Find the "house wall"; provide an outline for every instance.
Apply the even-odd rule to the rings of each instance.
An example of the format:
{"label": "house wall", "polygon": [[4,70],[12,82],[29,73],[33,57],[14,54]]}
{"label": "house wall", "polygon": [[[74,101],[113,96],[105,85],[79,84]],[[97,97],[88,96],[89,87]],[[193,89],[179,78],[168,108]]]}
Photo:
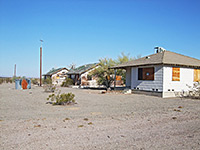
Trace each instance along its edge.
{"label": "house wall", "polygon": [[88,80],[84,81],[86,80],[82,80],[82,78],[86,77],[85,78],[87,79],[87,75],[92,71],[99,67],[100,66],[95,66],[97,67],[93,68],[90,70],[82,74],[81,73],[81,84],[82,86],[82,82],[87,82],[89,87],[97,87],[98,85],[96,79]]}
{"label": "house wall", "polygon": [[62,70],[58,72],[55,74],[53,74],[51,78],[52,78],[52,84],[60,86],[63,82],[67,76],[67,74],[65,74],[69,71],[65,69],[63,70]]}
{"label": "house wall", "polygon": [[172,81],[172,70],[173,66],[164,66],[164,70],[163,68],[164,73],[163,90],[163,97],[172,97],[176,96],[178,92],[187,92],[189,89],[190,88],[186,85],[193,86],[194,76],[194,69],[192,68],[180,67],[180,81]]}
{"label": "house wall", "polygon": [[126,87],[131,87],[131,67],[127,67],[129,68],[126,68]]}
{"label": "house wall", "polygon": [[[131,89],[142,90],[147,91],[151,91],[162,92],[162,98],[171,97],[180,96],[178,95],[184,91],[185,95],[190,88],[189,87],[189,86],[193,86],[194,82],[194,68],[180,67],[180,81],[172,81],[172,70],[173,66],[168,66],[156,65],[158,66],[154,66],[155,72],[154,76],[154,80],[138,80],[138,68],[144,68],[143,66],[139,67],[132,67],[131,69],[131,73],[127,68],[127,75],[130,76],[131,74]],[[130,80],[127,80],[127,85],[129,85]],[[148,67],[153,67],[151,66],[145,66]],[[126,78],[129,79],[129,77]]]}
{"label": "house wall", "polygon": [[[133,67],[131,69],[131,89],[135,89],[149,91],[153,91],[162,92],[163,90],[163,66],[161,65],[158,65],[154,66],[149,66]],[[154,76],[154,80],[138,80],[138,68],[143,68],[145,67],[154,67],[155,72]]]}

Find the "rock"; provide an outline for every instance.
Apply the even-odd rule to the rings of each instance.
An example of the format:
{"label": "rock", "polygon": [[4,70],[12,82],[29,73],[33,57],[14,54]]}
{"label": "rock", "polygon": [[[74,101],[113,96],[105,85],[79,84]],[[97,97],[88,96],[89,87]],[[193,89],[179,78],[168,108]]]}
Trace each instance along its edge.
{"label": "rock", "polygon": [[88,121],[89,119],[88,118],[84,118],[83,120]]}
{"label": "rock", "polygon": [[57,128],[53,128],[51,129],[55,131],[56,129]]}
{"label": "rock", "polygon": [[62,121],[65,122],[67,120],[71,120],[68,118],[66,118]]}
{"label": "rock", "polygon": [[83,127],[83,125],[79,125],[78,127],[81,128],[79,127]]}
{"label": "rock", "polygon": [[132,92],[132,90],[130,89],[126,89],[122,92],[125,94],[131,94]]}
{"label": "rock", "polygon": [[89,121],[88,125],[92,125],[94,123],[90,122]]}
{"label": "rock", "polygon": [[98,93],[103,94],[105,94],[107,91],[106,90],[102,90]]}
{"label": "rock", "polygon": [[34,125],[34,127],[41,127],[41,125]]}

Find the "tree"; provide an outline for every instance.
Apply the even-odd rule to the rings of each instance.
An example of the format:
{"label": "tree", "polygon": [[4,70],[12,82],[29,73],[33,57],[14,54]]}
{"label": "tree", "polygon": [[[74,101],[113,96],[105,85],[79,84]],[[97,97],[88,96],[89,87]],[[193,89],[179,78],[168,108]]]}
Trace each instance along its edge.
{"label": "tree", "polygon": [[117,61],[116,59],[116,64],[121,64],[126,62],[131,61],[135,59],[134,57],[130,57],[130,54],[127,54],[127,55],[122,52],[120,56],[119,54]]}
{"label": "tree", "polygon": [[[115,61],[116,65],[118,65],[126,62],[135,60],[135,57],[130,57],[130,54],[127,54],[127,55],[122,52],[121,55],[119,55],[117,60]],[[116,75],[122,76],[122,80],[125,84],[126,80],[126,70],[124,69],[117,69]]]}
{"label": "tree", "polygon": [[52,80],[51,77],[47,77],[46,79],[42,79],[43,84],[52,84]]}
{"label": "tree", "polygon": [[114,70],[108,68],[114,66],[116,64],[115,61],[110,58],[103,58],[105,59],[100,59],[99,62],[99,67],[95,69],[95,70],[91,72],[91,75],[97,77],[97,81],[99,85],[105,85],[107,89],[108,88],[109,88],[111,84],[114,79],[112,76],[114,74]]}
{"label": "tree", "polygon": [[73,85],[73,80],[67,77],[66,76],[65,81],[64,80],[61,86],[62,87],[70,87],[68,86]]}
{"label": "tree", "polygon": [[[99,60],[99,67],[95,69],[95,70],[90,73],[90,75],[97,77],[97,81],[99,85],[104,85],[107,87],[105,88],[110,88],[110,87],[114,80],[114,74],[115,74],[113,69],[110,69],[110,67],[127,62],[136,59],[134,58],[129,56],[129,54],[120,53],[122,54],[120,55],[119,55],[117,60],[114,60],[110,58],[104,58]],[[122,76],[122,79],[125,83],[126,75],[126,71],[123,69],[117,69],[116,75]],[[140,57],[139,55],[138,57]]]}

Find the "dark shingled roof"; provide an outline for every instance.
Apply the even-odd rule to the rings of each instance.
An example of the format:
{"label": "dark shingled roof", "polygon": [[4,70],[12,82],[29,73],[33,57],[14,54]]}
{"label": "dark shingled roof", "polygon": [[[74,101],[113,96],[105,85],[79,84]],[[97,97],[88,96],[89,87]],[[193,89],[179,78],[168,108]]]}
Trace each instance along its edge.
{"label": "dark shingled roof", "polygon": [[83,65],[77,68],[73,69],[72,69],[66,74],[80,74],[84,73],[89,70],[97,66],[99,64],[97,63],[92,63],[94,64],[89,64]]}
{"label": "dark shingled roof", "polygon": [[60,68],[54,69],[54,68],[42,76],[50,76],[64,69],[69,70],[66,68]]}
{"label": "dark shingled roof", "polygon": [[111,68],[115,69],[120,68],[133,67],[147,65],[156,65],[160,64],[167,65],[177,65],[191,67],[199,68],[200,66],[200,60],[198,59],[193,58],[169,51],[164,51],[159,53],[158,53],[147,56],[131,61],[112,67]]}

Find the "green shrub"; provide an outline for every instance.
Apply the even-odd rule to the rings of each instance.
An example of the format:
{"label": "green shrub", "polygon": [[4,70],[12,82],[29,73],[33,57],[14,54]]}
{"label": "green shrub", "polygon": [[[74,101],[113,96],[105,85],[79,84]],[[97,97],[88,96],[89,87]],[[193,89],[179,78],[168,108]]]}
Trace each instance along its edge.
{"label": "green shrub", "polygon": [[12,83],[12,79],[11,78],[7,78],[5,79],[6,83]]}
{"label": "green shrub", "polygon": [[192,90],[189,91],[189,95],[188,96],[192,98],[199,99],[200,99],[200,82],[197,82],[193,84],[193,87],[189,86],[188,87]]}
{"label": "green shrub", "polygon": [[64,93],[60,94],[60,91],[57,95],[53,94],[49,95],[49,98],[48,96],[47,100],[56,101],[52,103],[54,104],[52,105],[64,105],[75,104],[75,100],[74,99],[75,95],[72,93]]}
{"label": "green shrub", "polygon": [[64,82],[63,82],[61,86],[64,87],[70,87],[68,86],[73,85],[73,80],[69,78],[66,78]]}
{"label": "green shrub", "polygon": [[39,84],[39,79],[35,78],[32,78],[31,81],[32,84],[37,85]]}
{"label": "green shrub", "polygon": [[56,88],[56,86],[52,84],[45,84],[43,87],[45,92],[55,92]]}
{"label": "green shrub", "polygon": [[12,78],[12,82],[15,82],[16,79],[20,79],[22,77],[17,77],[13,76]]}
{"label": "green shrub", "polygon": [[0,78],[0,84],[5,83],[12,83],[12,78]]}
{"label": "green shrub", "polygon": [[4,81],[3,78],[0,78],[0,83],[1,85]]}
{"label": "green shrub", "polygon": [[48,78],[42,80],[43,84],[52,84],[52,79],[50,77],[46,77]]}

